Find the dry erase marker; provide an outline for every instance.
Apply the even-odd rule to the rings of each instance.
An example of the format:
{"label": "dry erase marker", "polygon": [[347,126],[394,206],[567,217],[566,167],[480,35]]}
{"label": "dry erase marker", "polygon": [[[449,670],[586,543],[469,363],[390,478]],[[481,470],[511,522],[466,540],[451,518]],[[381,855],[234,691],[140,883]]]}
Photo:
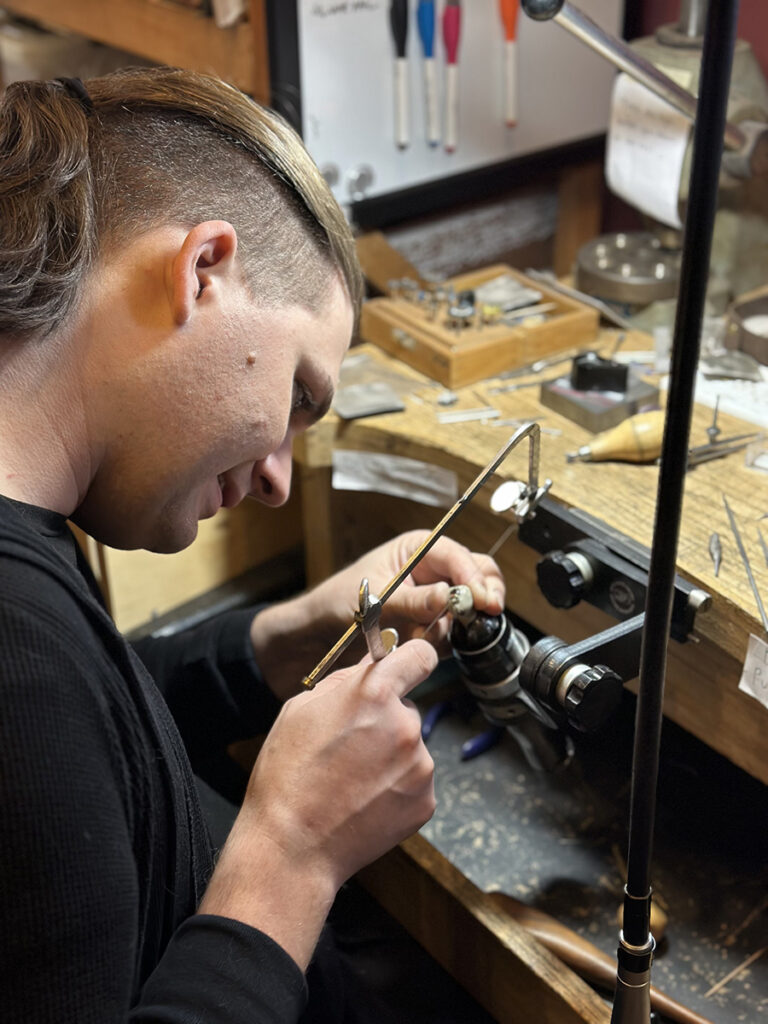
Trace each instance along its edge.
{"label": "dry erase marker", "polygon": [[440,139],[440,128],[437,97],[436,70],[434,52],[435,18],[435,7],[434,0],[419,0],[417,11],[417,24],[423,52],[424,97],[425,103],[426,136],[429,146],[437,146]]}
{"label": "dry erase marker", "polygon": [[446,152],[454,152],[458,143],[458,50],[460,33],[461,9],[459,0],[447,0],[443,16],[443,36],[446,54],[446,70],[445,85],[446,103],[445,146]]}
{"label": "dry erase marker", "polygon": [[408,23],[408,0],[392,0],[390,7],[390,24],[395,47],[394,74],[395,96],[395,140],[399,149],[407,148],[410,140],[409,131],[409,119],[408,68],[406,56],[406,50]]}
{"label": "dry erase marker", "polygon": [[500,0],[500,10],[505,39],[504,68],[504,84],[505,120],[508,127],[514,127],[517,122],[517,23],[519,8],[519,0]]}

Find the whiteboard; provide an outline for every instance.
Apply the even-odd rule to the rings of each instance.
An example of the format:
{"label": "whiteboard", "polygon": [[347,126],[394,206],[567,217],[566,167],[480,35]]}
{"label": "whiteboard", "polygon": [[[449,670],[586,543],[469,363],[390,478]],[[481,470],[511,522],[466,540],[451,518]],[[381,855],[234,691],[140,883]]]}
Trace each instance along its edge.
{"label": "whiteboard", "polygon": [[[343,205],[357,198],[371,198],[602,134],[607,129],[615,67],[553,21],[535,22],[520,11],[517,24],[518,122],[507,128],[504,111],[505,45],[498,0],[463,0],[458,58],[458,143],[452,154],[442,145],[430,148],[426,138],[422,48],[416,25],[416,0],[410,2],[405,66],[409,92],[410,145],[400,150],[395,143],[395,51],[389,21],[389,0],[298,0],[298,42],[304,142]],[[617,36],[621,30],[624,4],[618,0],[581,0],[579,7],[604,29]],[[445,1],[436,2],[435,67],[441,110],[444,102],[445,54],[440,27]],[[362,196],[357,192],[361,170],[371,179]]]}

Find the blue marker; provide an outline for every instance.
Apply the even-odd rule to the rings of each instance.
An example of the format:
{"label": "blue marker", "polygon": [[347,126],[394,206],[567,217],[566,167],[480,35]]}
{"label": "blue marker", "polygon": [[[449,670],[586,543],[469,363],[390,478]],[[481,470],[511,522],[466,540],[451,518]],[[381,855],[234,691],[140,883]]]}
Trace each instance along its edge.
{"label": "blue marker", "polygon": [[423,52],[426,135],[428,144],[433,147],[438,145],[440,140],[440,127],[437,95],[436,70],[434,52],[435,22],[435,7],[434,0],[420,0],[417,9],[417,24]]}

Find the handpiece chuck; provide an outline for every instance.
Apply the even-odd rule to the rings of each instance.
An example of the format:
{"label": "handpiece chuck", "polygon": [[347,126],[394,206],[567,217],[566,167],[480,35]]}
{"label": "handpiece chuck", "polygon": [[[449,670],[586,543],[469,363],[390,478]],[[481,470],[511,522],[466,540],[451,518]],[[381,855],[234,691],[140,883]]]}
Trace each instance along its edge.
{"label": "handpiece chuck", "polygon": [[567,462],[582,461],[592,461],[592,451],[589,445],[583,445],[574,452],[570,452],[566,454],[566,458]]}

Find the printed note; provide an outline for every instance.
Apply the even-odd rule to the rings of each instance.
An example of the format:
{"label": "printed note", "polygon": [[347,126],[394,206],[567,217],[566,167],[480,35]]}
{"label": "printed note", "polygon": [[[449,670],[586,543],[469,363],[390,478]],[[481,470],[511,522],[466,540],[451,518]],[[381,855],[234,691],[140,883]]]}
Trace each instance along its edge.
{"label": "printed note", "polygon": [[750,635],[748,645],[747,653],[739,685],[739,690],[750,695],[761,703],[764,707],[768,708],[768,642],[754,635]]}
{"label": "printed note", "polygon": [[606,160],[606,179],[613,192],[643,212],[674,228],[681,228],[678,204],[681,174],[691,126],[690,120],[665,101],[622,72],[614,83]]}

